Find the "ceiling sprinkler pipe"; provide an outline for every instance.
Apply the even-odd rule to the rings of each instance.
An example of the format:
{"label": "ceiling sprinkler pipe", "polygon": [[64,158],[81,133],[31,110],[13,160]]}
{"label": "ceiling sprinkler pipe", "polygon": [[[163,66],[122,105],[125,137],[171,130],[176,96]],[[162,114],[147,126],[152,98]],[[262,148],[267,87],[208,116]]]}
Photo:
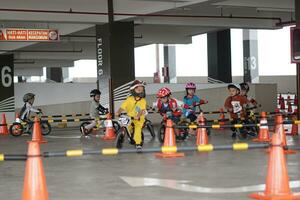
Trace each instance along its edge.
{"label": "ceiling sprinkler pipe", "polygon": [[[281,18],[275,17],[263,17],[243,16],[236,16],[228,15],[230,16],[209,15],[183,15],[163,14],[149,14],[129,13],[114,13],[115,16],[121,16],[142,17],[158,17],[179,18],[201,18],[222,19],[244,19],[265,20],[269,20],[278,21],[278,23],[281,23]],[[90,15],[108,15],[108,13],[101,12],[97,12],[77,11],[73,11],[72,9],[68,10],[47,10],[27,9],[18,9],[4,8],[0,8],[0,11],[13,12],[17,12],[36,13],[65,14],[69,14]]]}
{"label": "ceiling sprinkler pipe", "polygon": [[276,26],[280,27],[289,26],[296,25],[296,21],[294,20],[290,20],[292,21],[285,21],[277,23],[276,22]]}
{"label": "ceiling sprinkler pipe", "polygon": [[16,52],[27,53],[82,53],[83,51],[83,49],[77,50],[8,50],[0,49],[0,52],[14,52],[18,53]]}

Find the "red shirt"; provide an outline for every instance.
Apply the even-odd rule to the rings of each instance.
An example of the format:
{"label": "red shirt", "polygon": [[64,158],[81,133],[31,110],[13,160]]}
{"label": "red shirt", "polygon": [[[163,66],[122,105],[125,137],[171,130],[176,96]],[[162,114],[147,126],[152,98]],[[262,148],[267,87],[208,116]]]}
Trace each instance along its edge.
{"label": "red shirt", "polygon": [[[238,115],[237,113],[241,112],[241,118],[245,118],[246,116],[245,110],[244,108],[247,104],[248,101],[246,97],[245,96],[237,95],[235,96],[229,96],[225,101],[224,106],[229,112],[232,119],[238,119]],[[232,111],[229,111],[230,109]]]}
{"label": "red shirt", "polygon": [[157,102],[157,107],[161,115],[165,114],[166,112],[171,111],[173,116],[180,117],[182,113],[181,112],[178,108],[177,101],[175,100],[176,99],[170,98],[168,102],[166,104],[162,103],[162,102],[159,98]]}

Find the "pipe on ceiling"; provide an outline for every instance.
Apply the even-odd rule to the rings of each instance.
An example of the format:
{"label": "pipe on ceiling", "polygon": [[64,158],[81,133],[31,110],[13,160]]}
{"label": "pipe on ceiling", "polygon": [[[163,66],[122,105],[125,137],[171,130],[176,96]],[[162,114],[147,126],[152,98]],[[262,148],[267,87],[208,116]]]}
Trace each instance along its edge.
{"label": "pipe on ceiling", "polygon": [[[61,38],[96,38],[96,35],[60,35]],[[141,39],[144,37],[141,35],[137,36],[134,36],[135,39]]]}
{"label": "pipe on ceiling", "polygon": [[292,21],[283,21],[279,23],[276,23],[276,26],[281,27],[285,26],[289,26],[296,25],[296,21],[294,20],[290,20]]}
{"label": "pipe on ceiling", "polygon": [[[263,17],[243,16],[235,16],[231,15],[227,16],[211,15],[184,15],[164,14],[149,14],[129,13],[114,13],[115,16],[121,16],[142,17],[158,17],[179,18],[210,18],[215,19],[213,18],[220,19],[247,19],[264,20],[268,20],[279,21],[276,23],[281,23],[281,18],[275,17]],[[73,11],[72,9],[68,10],[50,10],[30,9],[18,9],[4,8],[0,8],[0,11],[13,12],[17,12],[36,13],[40,13],[61,14],[69,14],[90,15],[103,15],[107,16],[108,14],[109,13],[103,12],[98,12],[78,11]]]}

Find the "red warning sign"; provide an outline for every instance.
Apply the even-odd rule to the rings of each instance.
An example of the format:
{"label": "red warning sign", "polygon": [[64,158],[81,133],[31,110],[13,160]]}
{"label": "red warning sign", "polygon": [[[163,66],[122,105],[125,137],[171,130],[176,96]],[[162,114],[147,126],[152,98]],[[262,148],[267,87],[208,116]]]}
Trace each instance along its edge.
{"label": "red warning sign", "polygon": [[54,29],[22,29],[12,28],[9,28],[5,29],[0,29],[0,41],[48,41],[46,42],[53,41],[59,41],[59,35],[58,30]]}

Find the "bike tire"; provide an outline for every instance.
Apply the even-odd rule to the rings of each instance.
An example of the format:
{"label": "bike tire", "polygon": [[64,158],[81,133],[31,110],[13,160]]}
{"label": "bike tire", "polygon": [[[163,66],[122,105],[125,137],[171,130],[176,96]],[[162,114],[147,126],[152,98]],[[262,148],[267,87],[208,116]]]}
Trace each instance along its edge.
{"label": "bike tire", "polygon": [[165,126],[166,125],[162,124],[161,125],[159,128],[158,135],[158,139],[160,143],[163,143],[164,142],[165,134]]}
{"label": "bike tire", "polygon": [[[91,123],[86,121],[86,122],[81,123],[79,130],[80,130],[81,133],[81,127],[85,127],[86,125],[89,125]],[[89,135],[92,132],[92,129],[89,130],[84,133],[84,135]],[[83,134],[83,133],[82,134]]]}
{"label": "bike tire", "polygon": [[121,127],[118,122],[114,121],[112,121],[115,132],[115,133],[119,133],[117,132],[119,131]]}
{"label": "bike tire", "polygon": [[126,132],[125,134],[124,130],[122,130],[124,128],[121,128],[121,129],[120,128],[116,138],[115,145],[116,148],[121,149],[123,146],[124,141],[125,137]]}
{"label": "bike tire", "polygon": [[211,134],[211,128],[207,128],[207,135],[210,136]]}
{"label": "bike tire", "polygon": [[147,120],[146,121],[146,127],[150,133],[153,139],[154,138],[155,138],[156,135],[151,121]]}
{"label": "bike tire", "polygon": [[47,121],[42,121],[41,124],[41,131],[43,136],[49,135],[51,133],[52,129],[52,128],[49,122]]}
{"label": "bike tire", "polygon": [[23,127],[24,126],[20,123],[15,122],[15,123],[12,124],[9,129],[11,135],[15,136],[13,137],[18,137],[22,135],[24,130]]}
{"label": "bike tire", "polygon": [[187,137],[188,135],[188,130],[187,129],[183,129],[183,131],[179,134],[181,135],[176,135],[176,140],[184,141]]}

